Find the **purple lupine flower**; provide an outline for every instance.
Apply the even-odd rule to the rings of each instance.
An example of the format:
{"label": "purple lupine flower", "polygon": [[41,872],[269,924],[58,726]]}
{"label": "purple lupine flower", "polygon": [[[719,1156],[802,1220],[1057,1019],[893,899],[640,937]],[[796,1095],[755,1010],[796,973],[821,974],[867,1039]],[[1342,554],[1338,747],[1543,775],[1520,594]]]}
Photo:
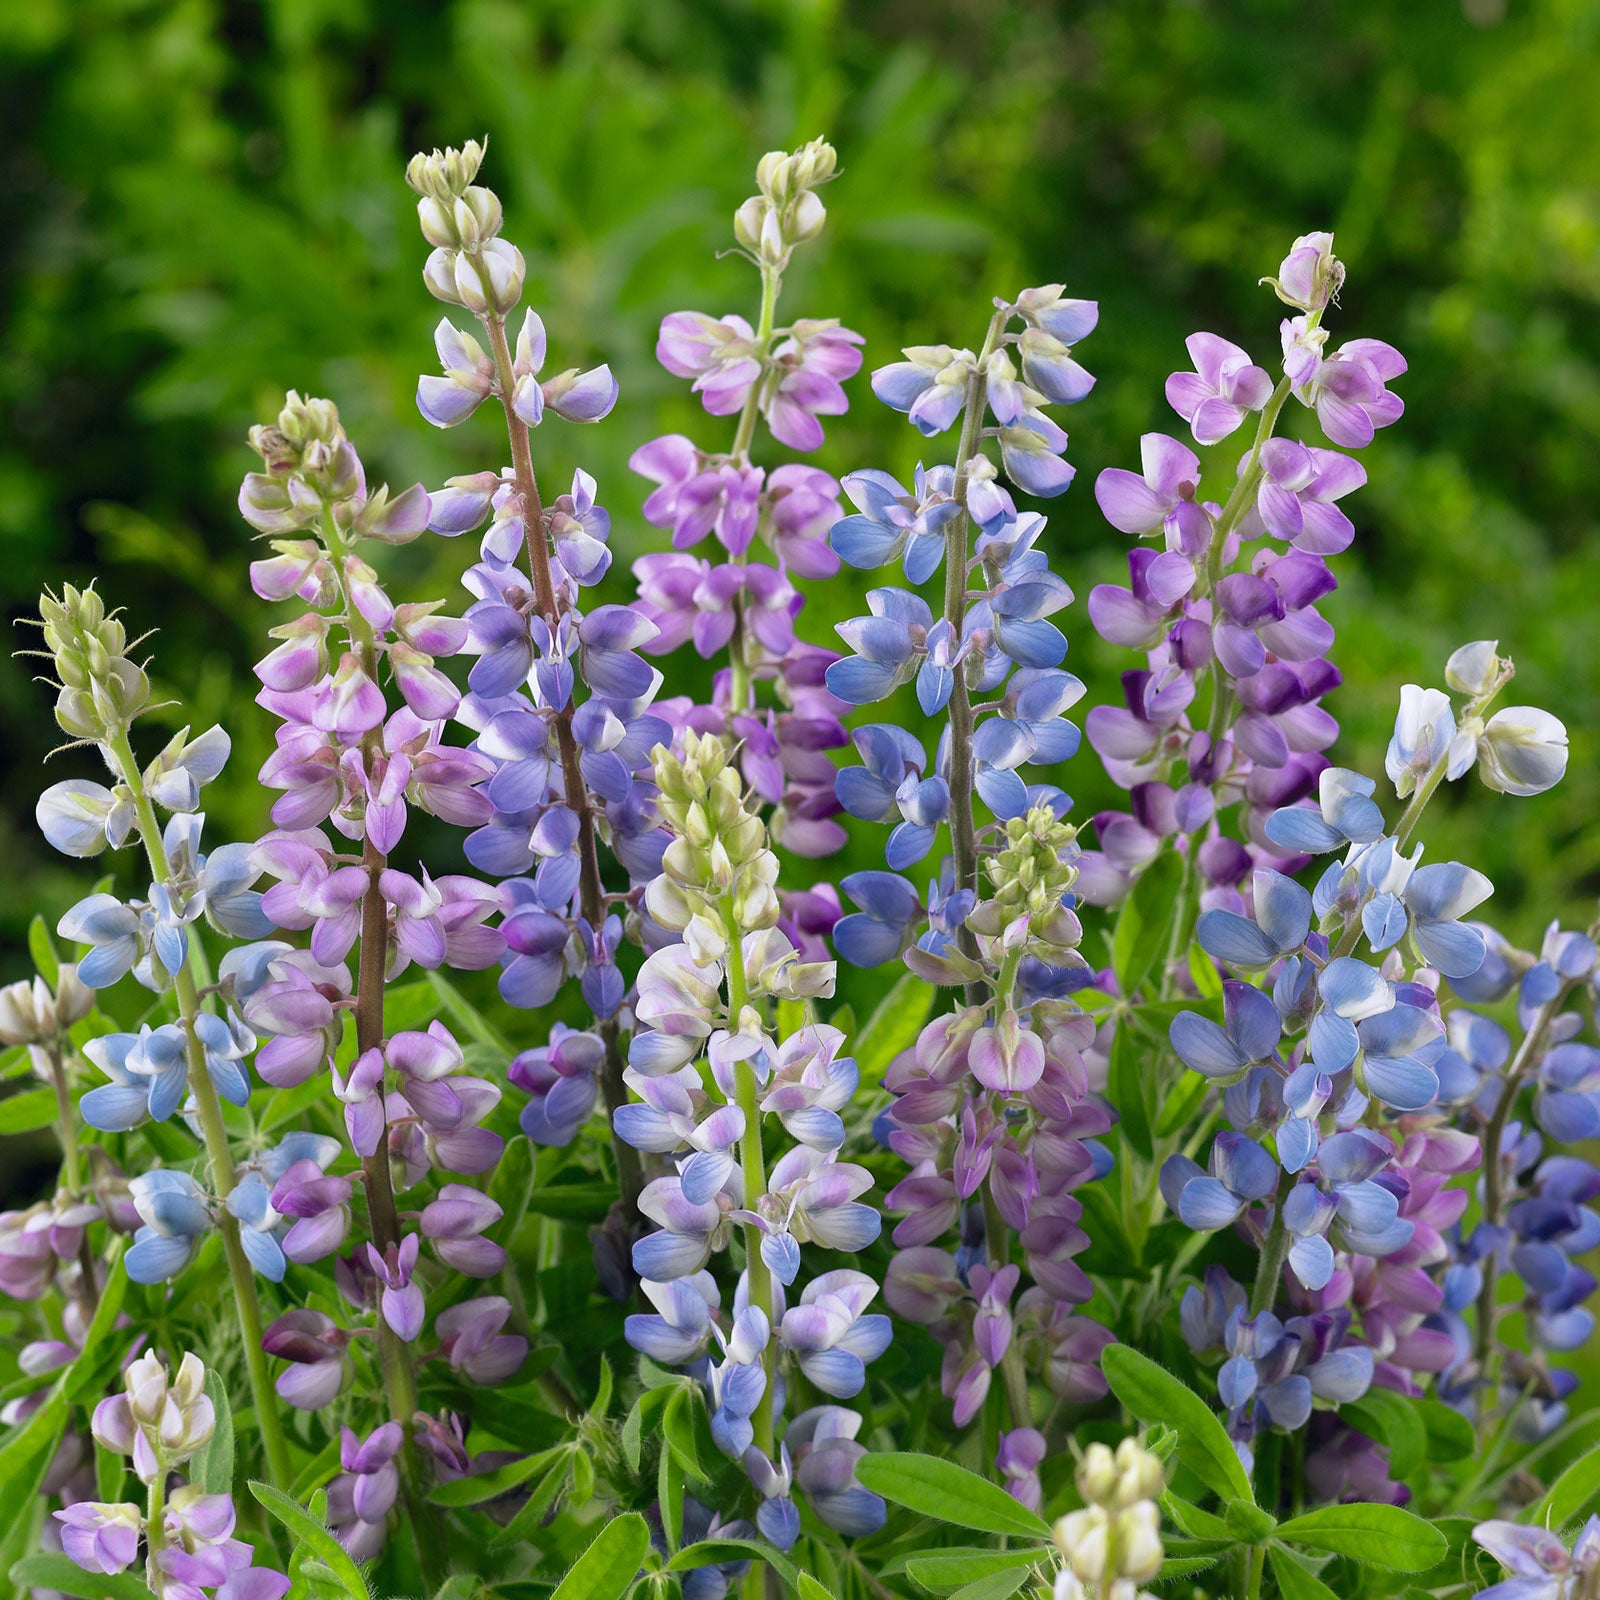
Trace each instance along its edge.
{"label": "purple lupine flower", "polygon": [[1246,350],[1210,333],[1194,333],[1185,342],[1195,371],[1174,373],[1166,381],[1166,396],[1173,409],[1189,423],[1197,442],[1203,446],[1215,444],[1235,432],[1248,413],[1261,410],[1271,396],[1272,380],[1262,368],[1252,363]]}
{"label": "purple lupine flower", "polygon": [[385,1321],[400,1339],[409,1343],[420,1334],[426,1314],[426,1306],[421,1286],[411,1281],[419,1253],[418,1235],[408,1233],[398,1245],[391,1244],[381,1254],[370,1242],[365,1248],[366,1264],[381,1285],[381,1310]]}
{"label": "purple lupine flower", "polygon": [[454,1369],[476,1384],[490,1386],[503,1382],[520,1368],[528,1353],[528,1341],[520,1335],[501,1332],[511,1313],[510,1303],[495,1295],[461,1302],[438,1314],[434,1329],[441,1341],[440,1350]]}

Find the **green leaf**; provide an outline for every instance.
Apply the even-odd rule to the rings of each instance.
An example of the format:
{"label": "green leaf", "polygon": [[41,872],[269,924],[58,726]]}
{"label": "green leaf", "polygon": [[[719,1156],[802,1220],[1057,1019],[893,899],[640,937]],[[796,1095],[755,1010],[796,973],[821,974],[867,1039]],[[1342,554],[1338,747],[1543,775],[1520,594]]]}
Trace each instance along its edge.
{"label": "green leaf", "polygon": [[214,1367],[207,1370],[204,1390],[213,1403],[215,1423],[211,1439],[191,1460],[188,1470],[189,1481],[200,1486],[207,1494],[231,1494],[235,1461],[235,1438],[232,1412],[226,1385],[218,1371]]}
{"label": "green leaf", "polygon": [[1530,1523],[1559,1528],[1577,1519],[1600,1491],[1600,1446],[1596,1446],[1577,1458],[1556,1478],[1533,1512],[1524,1519]]}
{"label": "green leaf", "polygon": [[57,987],[60,971],[60,961],[48,926],[42,914],[35,914],[28,927],[27,942],[30,957],[37,971],[53,991]]}
{"label": "green leaf", "polygon": [[669,1446],[660,1452],[657,1475],[657,1499],[667,1550],[676,1550],[681,1545],[684,1480],[682,1463]]}
{"label": "green leaf", "polygon": [[1027,1571],[1019,1570],[997,1572],[975,1580],[955,1592],[950,1600],[1006,1600],[1029,1579]]}
{"label": "green leaf", "polygon": [[575,1562],[554,1592],[551,1600],[621,1600],[631,1588],[649,1547],[649,1530],[643,1516],[631,1511],[605,1524],[595,1539]]}
{"label": "green leaf", "polygon": [[54,1089],[41,1088],[13,1093],[0,1102],[0,1135],[17,1135],[38,1130],[51,1125],[56,1121],[57,1103]]}
{"label": "green leaf", "polygon": [[150,1591],[142,1580],[130,1572],[113,1575],[89,1573],[61,1554],[35,1554],[18,1561],[9,1572],[17,1594],[33,1588],[58,1591],[81,1600],[150,1600]]}
{"label": "green leaf", "polygon": [[1178,1458],[1224,1501],[1238,1499],[1254,1503],[1250,1481],[1223,1427],[1204,1401],[1164,1368],[1125,1345],[1111,1345],[1102,1354],[1102,1368],[1113,1392],[1136,1418],[1147,1423],[1162,1423],[1176,1428],[1179,1435]]}
{"label": "green leaf", "polygon": [[1137,880],[1118,917],[1112,941],[1112,964],[1121,994],[1131,1000],[1143,986],[1166,949],[1184,870],[1182,861],[1175,852],[1168,851],[1157,857]]}
{"label": "green leaf", "polygon": [[770,1567],[791,1590],[799,1590],[799,1575],[795,1567],[775,1548],[761,1541],[737,1539],[718,1538],[700,1542],[681,1550],[666,1563],[664,1571],[674,1572],[739,1561],[760,1560]]}
{"label": "green leaf", "polygon": [[61,1379],[66,1400],[74,1403],[104,1386],[106,1380],[104,1372],[109,1357],[113,1365],[120,1360],[124,1348],[120,1343],[114,1348],[108,1348],[108,1340],[125,1301],[129,1283],[121,1252],[112,1265],[94,1315],[86,1332],[82,1349]]}
{"label": "green leaf", "polygon": [[489,1183],[488,1194],[501,1208],[503,1217],[496,1231],[496,1239],[509,1248],[526,1214],[534,1183],[534,1157],[532,1145],[525,1135],[518,1134],[506,1143]]}
{"label": "green leaf", "polygon": [[1124,1017],[1113,1034],[1108,1073],[1108,1094],[1118,1113],[1118,1125],[1129,1146],[1143,1159],[1150,1160],[1153,1150],[1151,1090],[1154,1078],[1154,1052]]}
{"label": "green leaf", "polygon": [[798,1574],[797,1591],[801,1600],[836,1600],[830,1590],[809,1573],[802,1571]]}
{"label": "green leaf", "polygon": [[696,1444],[693,1420],[693,1407],[699,1403],[691,1390],[679,1389],[671,1395],[664,1412],[661,1431],[668,1448],[677,1456],[685,1471],[698,1480],[706,1482],[708,1475],[700,1460]]}
{"label": "green leaf", "polygon": [[1200,1073],[1186,1069],[1178,1082],[1165,1098],[1156,1121],[1155,1133],[1158,1138],[1165,1138],[1182,1128],[1202,1103],[1211,1085],[1210,1081]]}
{"label": "green leaf", "polygon": [[66,1429],[70,1409],[61,1388],[57,1387],[45,1402],[21,1428],[15,1431],[0,1451],[0,1543],[4,1542],[21,1519],[34,1511],[34,1499],[55,1456]]}
{"label": "green leaf", "polygon": [[350,1600],[370,1600],[368,1587],[358,1567],[322,1522],[305,1508],[267,1483],[251,1480],[248,1485],[252,1497],[294,1536],[298,1547],[322,1562],[337,1580]]}
{"label": "green leaf", "polygon": [[1282,1600],[1340,1600],[1336,1593],[1280,1546],[1274,1545],[1268,1548],[1268,1557]]}
{"label": "green leaf", "polygon": [[1195,1575],[1217,1565],[1221,1555],[1207,1555],[1205,1556],[1185,1556],[1171,1557],[1164,1561],[1158,1575],[1158,1582]]}
{"label": "green leaf", "polygon": [[608,1413],[614,1389],[614,1381],[611,1365],[603,1354],[600,1358],[600,1375],[596,1397],[591,1407],[590,1415],[603,1419]]}
{"label": "green leaf", "polygon": [[1250,1501],[1236,1499],[1228,1501],[1223,1522],[1227,1531],[1237,1542],[1252,1546],[1262,1543],[1272,1534],[1277,1525],[1276,1518]]}
{"label": "green leaf", "polygon": [[458,1034],[464,1033],[476,1043],[487,1047],[503,1058],[515,1053],[506,1038],[495,1029],[482,1014],[465,999],[454,985],[438,971],[428,971],[427,980],[437,995],[454,1031]]}
{"label": "green leaf", "polygon": [[565,1453],[559,1447],[524,1457],[488,1472],[466,1476],[435,1485],[428,1493],[427,1499],[434,1504],[450,1507],[461,1507],[481,1504],[498,1498],[545,1470],[556,1457]]}
{"label": "green leaf", "polygon": [[272,1131],[288,1122],[297,1121],[313,1108],[327,1099],[327,1085],[319,1075],[315,1075],[306,1082],[292,1087],[274,1090],[267,1098],[257,1120],[257,1128],[263,1133]]}
{"label": "green leaf", "polygon": [[1361,1503],[1322,1507],[1281,1523],[1276,1537],[1289,1542],[1354,1558],[1387,1569],[1406,1572],[1425,1572],[1444,1559],[1448,1546],[1444,1534],[1423,1519],[1397,1506]]}
{"label": "green leaf", "polygon": [[1189,945],[1187,956],[1188,969],[1197,994],[1205,999],[1220,1000],[1224,998],[1223,978],[1215,962],[1196,941]]}
{"label": "green leaf", "polygon": [[895,982],[867,1018],[854,1042],[853,1052],[863,1085],[873,1087],[879,1084],[889,1063],[904,1050],[914,1044],[932,1009],[937,991],[914,973],[906,972]]}
{"label": "green leaf", "polygon": [[1000,1551],[978,1548],[951,1548],[907,1558],[903,1568],[917,1584],[935,1594],[950,1594],[992,1574],[1030,1568],[1043,1558],[1044,1552],[1036,1548],[1016,1551]]}
{"label": "green leaf", "polygon": [[1411,1401],[1426,1430],[1428,1459],[1437,1464],[1464,1459],[1474,1454],[1477,1448],[1476,1434],[1471,1422],[1459,1412],[1439,1401],[1429,1398],[1422,1398]]}
{"label": "green leaf", "polygon": [[616,1184],[591,1181],[543,1185],[528,1196],[527,1211],[561,1221],[597,1222],[602,1220],[616,1198]]}
{"label": "green leaf", "polygon": [[491,1548],[496,1550],[530,1540],[542,1525],[547,1514],[570,1477],[568,1462],[561,1460],[548,1470],[535,1485],[528,1499],[508,1524],[491,1539]]}
{"label": "green leaf", "polygon": [[857,1464],[857,1479],[865,1488],[922,1515],[957,1526],[993,1533],[1047,1540],[1050,1534],[1049,1526],[996,1485],[947,1460],[912,1452],[870,1454]]}
{"label": "green leaf", "polygon": [[645,1395],[641,1395],[630,1410],[621,1430],[621,1441],[625,1457],[632,1472],[638,1474],[641,1467],[643,1438],[643,1406]]}
{"label": "green leaf", "polygon": [[1160,1505],[1167,1517],[1184,1533],[1194,1538],[1224,1540],[1230,1539],[1229,1529],[1224,1519],[1193,1505],[1177,1496],[1169,1489],[1160,1496]]}
{"label": "green leaf", "polygon": [[1389,1449],[1391,1475],[1397,1479],[1408,1479],[1428,1459],[1428,1432],[1422,1416],[1410,1400],[1392,1390],[1372,1388],[1361,1399],[1340,1405],[1340,1417]]}

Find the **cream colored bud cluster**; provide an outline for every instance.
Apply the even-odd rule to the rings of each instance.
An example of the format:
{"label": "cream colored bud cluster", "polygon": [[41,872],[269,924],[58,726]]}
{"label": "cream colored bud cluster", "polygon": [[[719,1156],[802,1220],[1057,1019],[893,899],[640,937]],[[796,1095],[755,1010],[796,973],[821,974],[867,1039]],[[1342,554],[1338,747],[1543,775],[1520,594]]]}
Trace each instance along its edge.
{"label": "cream colored bud cluster", "polygon": [[503,221],[502,205],[493,191],[474,182],[485,152],[485,146],[470,140],[462,148],[416,154],[407,165],[406,183],[419,194],[418,213],[422,234],[433,249],[423,272],[429,292],[442,301],[464,307],[481,316],[504,316],[520,302],[526,266],[521,252],[499,236]]}
{"label": "cream colored bud cluster", "polygon": [[1147,1600],[1137,1586],[1158,1576],[1164,1559],[1157,1500],[1166,1480],[1161,1461],[1132,1438],[1123,1440],[1114,1451],[1101,1443],[1089,1446],[1075,1476],[1085,1506],[1058,1519],[1052,1534],[1065,1565],[1056,1582],[1054,1600],[1083,1600],[1091,1594],[1099,1600]]}
{"label": "cream colored bud cluster", "polygon": [[994,892],[975,907],[968,924],[994,959],[1018,948],[1057,965],[1082,942],[1082,926],[1075,912],[1062,901],[1076,879],[1076,829],[1058,818],[1049,806],[1039,805],[1004,824],[1004,844],[983,863]]}
{"label": "cream colored bud cluster", "polygon": [[759,193],[746,201],[735,213],[734,232],[740,246],[761,264],[780,269],[785,266],[794,247],[815,238],[821,231],[827,213],[815,190],[834,176],[837,163],[836,151],[824,139],[818,138],[790,154],[778,150],[764,155],[756,168]]}
{"label": "cream colored bud cluster", "polygon": [[126,631],[115,613],[108,613],[100,595],[91,587],[81,590],[66,584],[59,596],[47,590],[40,600],[40,613],[46,647],[53,658],[58,688],[55,716],[60,727],[73,738],[100,742],[127,728],[149,703],[149,682],[144,670],[128,657]]}
{"label": "cream colored bud cluster", "polygon": [[73,1025],[89,1014],[95,1003],[94,992],[78,980],[76,965],[61,966],[54,992],[41,976],[15,982],[0,990],[0,1043],[10,1046],[46,1044],[61,1037]]}
{"label": "cream colored bud cluster", "polygon": [[704,964],[722,959],[732,930],[741,935],[775,927],[780,914],[775,886],[779,868],[762,819],[745,807],[742,781],[723,741],[715,735],[689,734],[681,755],[659,745],[653,756],[659,813],[675,837],[663,855],[662,871],[646,889],[646,907],[661,926],[681,933],[696,963]]}
{"label": "cream colored bud cluster", "polygon": [[92,1417],[92,1433],[98,1442],[113,1453],[132,1457],[137,1475],[147,1484],[189,1459],[209,1442],[215,1427],[215,1410],[205,1391],[206,1368],[192,1352],[184,1355],[174,1378],[157,1355],[148,1352],[125,1369],[123,1394],[101,1400]]}

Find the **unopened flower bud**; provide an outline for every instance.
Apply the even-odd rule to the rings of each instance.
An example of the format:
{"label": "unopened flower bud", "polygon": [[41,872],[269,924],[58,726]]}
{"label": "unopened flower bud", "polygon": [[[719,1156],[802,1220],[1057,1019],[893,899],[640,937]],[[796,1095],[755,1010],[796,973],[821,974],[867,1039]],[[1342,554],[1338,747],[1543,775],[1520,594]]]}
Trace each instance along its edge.
{"label": "unopened flower bud", "polygon": [[1136,1439],[1126,1438],[1116,1449],[1115,1462],[1118,1475],[1115,1498],[1117,1506],[1128,1507],[1140,1501],[1156,1499],[1165,1489],[1165,1470],[1160,1459],[1140,1445]]}
{"label": "unopened flower bud", "polygon": [[1320,313],[1337,295],[1345,279],[1345,267],[1333,253],[1333,235],[1325,231],[1299,237],[1280,266],[1277,276],[1259,280],[1272,286],[1282,301],[1308,313]]}
{"label": "unopened flower bud", "polygon": [[453,147],[414,155],[406,167],[406,182],[417,193],[447,202],[462,194],[475,179],[485,152],[485,145],[475,141],[468,141],[458,150]]}
{"label": "unopened flower bud", "polygon": [[1448,685],[1457,692],[1475,697],[1485,694],[1493,687],[1498,677],[1509,665],[1498,658],[1498,641],[1476,641],[1457,648],[1447,660],[1445,674]]}
{"label": "unopened flower bud", "polygon": [[1125,1508],[1116,1516],[1114,1546],[1117,1575],[1138,1582],[1157,1577],[1163,1563],[1164,1554],[1160,1533],[1160,1512],[1154,1501],[1146,1499]]}
{"label": "unopened flower bud", "polygon": [[1076,1481],[1079,1492],[1087,1504],[1109,1504],[1116,1491],[1118,1479],[1117,1463],[1110,1448],[1101,1443],[1092,1443],[1087,1448],[1077,1470]]}

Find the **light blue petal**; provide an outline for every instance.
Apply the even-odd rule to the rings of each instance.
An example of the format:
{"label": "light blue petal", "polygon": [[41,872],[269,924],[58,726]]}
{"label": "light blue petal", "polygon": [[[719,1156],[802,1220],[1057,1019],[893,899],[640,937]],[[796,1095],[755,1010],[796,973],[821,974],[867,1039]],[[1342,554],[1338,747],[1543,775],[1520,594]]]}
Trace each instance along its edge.
{"label": "light blue petal", "polygon": [[1288,1256],[1290,1268],[1303,1286],[1314,1291],[1324,1288],[1331,1279],[1334,1267],[1334,1252],[1326,1239],[1315,1235],[1296,1241],[1290,1248]]}

